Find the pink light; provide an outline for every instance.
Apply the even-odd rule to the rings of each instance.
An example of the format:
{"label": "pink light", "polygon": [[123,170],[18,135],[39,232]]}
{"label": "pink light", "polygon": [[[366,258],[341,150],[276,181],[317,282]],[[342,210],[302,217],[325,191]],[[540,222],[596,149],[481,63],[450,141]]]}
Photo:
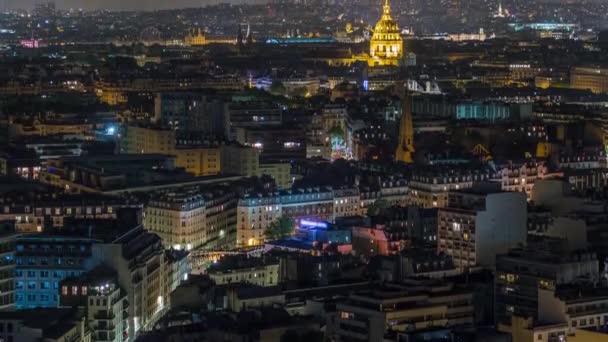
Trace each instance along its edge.
{"label": "pink light", "polygon": [[40,41],[36,39],[23,39],[25,40],[21,40],[20,43],[23,48],[27,48],[31,49],[35,48],[39,48],[40,44]]}

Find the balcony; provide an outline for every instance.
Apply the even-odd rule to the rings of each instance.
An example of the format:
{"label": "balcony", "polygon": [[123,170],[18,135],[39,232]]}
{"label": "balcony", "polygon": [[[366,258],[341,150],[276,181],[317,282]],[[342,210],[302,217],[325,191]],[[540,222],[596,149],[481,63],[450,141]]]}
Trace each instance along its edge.
{"label": "balcony", "polygon": [[95,341],[114,341],[116,337],[116,334],[113,332],[105,333],[107,332],[97,332],[96,335]]}
{"label": "balcony", "polygon": [[99,311],[93,315],[96,320],[112,320],[116,317],[115,316],[113,312],[103,311]]}
{"label": "balcony", "polygon": [[445,319],[435,319],[433,320],[423,321],[414,323],[414,326],[416,330],[420,330],[429,328],[434,327],[443,327],[447,326],[449,320]]}
{"label": "balcony", "polygon": [[106,324],[99,322],[93,326],[94,330],[97,331],[106,331],[111,332],[109,331],[114,331],[116,327],[114,324],[115,323],[108,323]]}
{"label": "balcony", "polygon": [[338,328],[337,327],[336,332],[337,335],[352,338],[362,340],[368,340],[368,338],[367,334],[356,332],[350,330],[346,330],[342,328]]}

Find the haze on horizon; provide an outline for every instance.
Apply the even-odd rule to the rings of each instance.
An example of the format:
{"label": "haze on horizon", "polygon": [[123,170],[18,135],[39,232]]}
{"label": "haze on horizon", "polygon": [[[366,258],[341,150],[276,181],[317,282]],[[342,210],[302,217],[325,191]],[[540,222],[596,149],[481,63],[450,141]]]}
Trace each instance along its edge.
{"label": "haze on horizon", "polygon": [[[69,8],[88,10],[97,10],[101,9],[125,11],[138,11],[142,10],[149,11],[153,10],[172,9],[200,7],[222,3],[243,4],[264,4],[273,0],[54,0],[55,4],[58,9],[71,9]],[[46,0],[0,0],[0,9],[4,10],[8,10],[22,9],[31,10],[35,4],[47,2]]]}

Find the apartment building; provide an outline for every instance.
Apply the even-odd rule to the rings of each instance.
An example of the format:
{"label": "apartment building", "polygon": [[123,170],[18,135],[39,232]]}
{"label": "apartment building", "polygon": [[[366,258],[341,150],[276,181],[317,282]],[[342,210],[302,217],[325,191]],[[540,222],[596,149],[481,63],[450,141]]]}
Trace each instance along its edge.
{"label": "apartment building", "polygon": [[563,252],[563,240],[545,239],[539,242],[534,241],[528,242],[527,247],[514,249],[496,258],[495,288],[495,320],[499,323],[510,325],[512,316],[529,317],[538,319],[539,290],[544,289],[552,289],[562,284],[572,283],[576,279],[597,279],[599,275],[599,263],[597,257],[594,253],[585,251]]}
{"label": "apartment building", "polygon": [[522,193],[501,191],[499,183],[479,183],[468,189],[449,192],[448,200],[445,208],[440,208],[438,212],[438,250],[452,257],[456,267],[463,269],[480,265],[493,268],[497,254],[504,253],[520,244],[525,244],[527,237],[527,210],[526,195]]}
{"label": "apartment building", "polygon": [[95,341],[124,342],[133,341],[134,337],[128,335],[128,304],[126,292],[120,288],[115,271],[106,265],[100,265],[77,277],[71,277],[64,280],[60,283],[61,289],[60,301],[62,307],[80,307],[86,310],[87,324]]}
{"label": "apartment building", "polygon": [[280,199],[277,194],[265,195],[259,194],[240,199],[238,202],[237,215],[237,233],[236,248],[261,245],[265,239],[264,232],[267,227],[283,215],[282,206]]}
{"label": "apartment building", "polygon": [[207,227],[206,216],[206,209],[204,197],[195,189],[180,191],[173,191],[162,193],[158,193],[147,203],[144,215],[144,225],[146,229],[159,235],[165,248],[169,248],[190,250],[198,248],[206,242],[205,232]]}
{"label": "apartment building", "polygon": [[208,271],[208,275],[217,285],[221,285],[237,283],[246,283],[266,287],[277,286],[281,280],[279,276],[279,261],[268,257],[262,258],[250,258],[238,256],[232,257],[225,257],[218,262],[210,267]]}
{"label": "apartment building", "polygon": [[89,266],[86,262],[92,257],[92,245],[94,240],[90,238],[67,236],[37,235],[22,236],[16,240],[15,271],[15,301],[17,309],[38,308],[56,308],[59,304],[59,284],[64,278],[78,276],[88,270]]}
{"label": "apartment building", "polygon": [[474,323],[473,295],[472,291],[462,288],[458,288],[454,284],[437,281],[407,281],[402,284],[390,284],[374,285],[367,289],[353,292],[344,302],[339,302],[336,306],[336,317],[330,320],[328,331],[333,332],[336,341],[384,341],[386,336],[399,333],[431,330],[438,327],[446,328]]}
{"label": "apartment building", "polygon": [[409,184],[409,203],[418,206],[425,208],[439,207],[446,207],[448,200],[448,191],[460,190],[472,187],[474,182],[480,182],[488,180],[490,175],[486,172],[471,170],[460,170],[456,169],[454,170],[440,172],[432,171],[423,171],[413,174]]}

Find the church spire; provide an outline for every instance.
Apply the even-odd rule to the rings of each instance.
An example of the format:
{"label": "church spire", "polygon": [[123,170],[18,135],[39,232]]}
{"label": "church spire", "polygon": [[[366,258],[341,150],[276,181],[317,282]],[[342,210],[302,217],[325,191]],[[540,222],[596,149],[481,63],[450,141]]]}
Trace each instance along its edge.
{"label": "church spire", "polygon": [[[406,83],[404,93],[399,94],[402,104],[402,115],[400,120],[399,131],[398,144],[395,155],[395,161],[406,163],[414,163],[413,156],[415,151],[414,144],[414,136],[413,121],[411,109],[411,99],[409,93],[408,85]],[[396,90],[401,92],[401,88]]]}

